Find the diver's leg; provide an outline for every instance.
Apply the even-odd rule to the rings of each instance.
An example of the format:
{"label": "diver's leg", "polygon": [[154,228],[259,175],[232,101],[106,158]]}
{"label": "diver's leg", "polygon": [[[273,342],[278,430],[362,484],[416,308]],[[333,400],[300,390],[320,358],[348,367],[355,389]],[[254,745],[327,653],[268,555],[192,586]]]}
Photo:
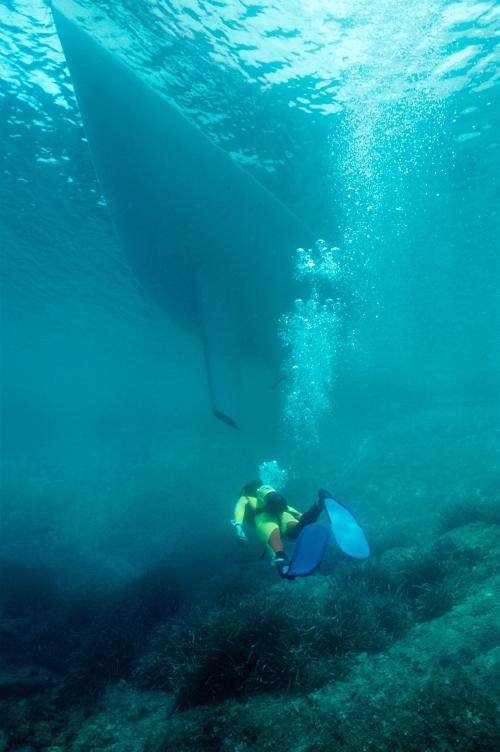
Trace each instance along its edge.
{"label": "diver's leg", "polygon": [[272,558],[272,563],[275,564],[281,576],[284,575],[283,568],[288,566],[288,558],[283,549],[283,545],[280,528],[275,519],[264,513],[256,517],[255,524],[257,534],[262,543],[265,545]]}
{"label": "diver's leg", "polygon": [[298,525],[298,520],[291,513],[284,511],[280,518],[280,531],[282,535],[287,538],[292,540],[296,537],[293,532],[295,527]]}
{"label": "diver's leg", "polygon": [[279,528],[277,524],[270,533],[266,542],[267,547],[272,556],[279,552],[283,552],[283,544]]}
{"label": "diver's leg", "polygon": [[324,497],[320,494],[318,498],[308,510],[304,513],[296,524],[289,523],[286,534],[288,538],[296,539],[302,530],[309,524],[316,522],[324,508]]}

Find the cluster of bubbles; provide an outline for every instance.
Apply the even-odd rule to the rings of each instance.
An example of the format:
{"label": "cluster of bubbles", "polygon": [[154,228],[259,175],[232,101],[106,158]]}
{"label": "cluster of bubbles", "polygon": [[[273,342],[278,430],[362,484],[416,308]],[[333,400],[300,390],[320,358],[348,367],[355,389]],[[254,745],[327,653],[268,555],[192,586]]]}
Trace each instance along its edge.
{"label": "cluster of bubbles", "polygon": [[287,471],[281,468],[276,460],[262,462],[259,466],[258,471],[258,476],[264,485],[269,486],[280,492],[285,488],[288,481],[288,475]]}
{"label": "cluster of bubbles", "polygon": [[433,67],[438,65],[441,53],[433,25],[437,19],[434,13],[426,14],[421,5],[411,9],[408,17],[401,17],[393,0],[385,0],[377,9],[377,20],[385,20],[394,33],[376,36],[370,31],[364,39],[367,56],[346,70],[342,89],[343,107],[329,138],[331,157],[329,179],[332,203],[335,207],[342,253],[342,277],[350,292],[351,345],[356,348],[357,365],[367,373],[373,364],[372,358],[378,341],[373,334],[380,332],[391,307],[404,300],[406,282],[411,293],[412,277],[421,271],[413,251],[418,233],[424,231],[426,214],[438,196],[439,186],[453,159],[442,159],[446,135],[444,131],[444,111],[439,89],[429,81]]}
{"label": "cluster of bubbles", "polygon": [[330,137],[333,171],[330,182],[334,186],[341,215],[342,239],[349,268],[344,273],[357,276],[354,284],[363,304],[363,296],[371,297],[373,289],[379,286],[378,272],[380,255],[393,253],[400,244],[409,245],[408,232],[416,212],[415,189],[418,185],[419,196],[432,196],[433,179],[445,169],[441,161],[444,118],[442,97],[444,93],[433,79],[432,71],[438,68],[443,53],[438,32],[442,8],[433,0],[410,9],[406,17],[401,17],[393,0],[385,0],[377,10],[378,20],[385,23],[390,33],[374,36],[372,31],[364,39],[367,51],[379,51],[346,72],[343,90],[343,111],[337,127]]}
{"label": "cluster of bubbles", "polygon": [[330,247],[322,240],[318,240],[313,249],[304,250],[300,247],[297,251],[296,278],[309,284],[310,292],[307,299],[296,299],[293,311],[281,318],[279,333],[286,350],[285,366],[285,395],[283,413],[283,420],[286,433],[297,444],[313,446],[319,442],[319,428],[321,421],[331,410],[331,393],[334,380],[338,340],[339,305],[338,301],[326,295],[333,292],[333,286],[340,274],[340,265],[338,259],[339,247]]}
{"label": "cluster of bubbles", "polygon": [[297,248],[297,254],[295,272],[295,276],[299,281],[308,280],[315,283],[319,281],[332,282],[337,279],[340,269],[338,257],[339,248],[335,246],[330,247],[321,239],[316,242],[314,249],[309,249]]}

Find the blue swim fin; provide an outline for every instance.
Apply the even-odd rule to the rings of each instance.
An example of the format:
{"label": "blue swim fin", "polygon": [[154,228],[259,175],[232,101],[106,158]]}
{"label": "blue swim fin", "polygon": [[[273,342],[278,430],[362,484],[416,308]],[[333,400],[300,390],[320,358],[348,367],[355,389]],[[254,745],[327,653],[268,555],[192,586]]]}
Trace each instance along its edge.
{"label": "blue swim fin", "polygon": [[370,549],[363,530],[350,511],[341,503],[331,498],[324,498],[325,510],[330,520],[333,534],[340,549],[349,556],[354,558],[363,559],[370,556]]}
{"label": "blue swim fin", "polygon": [[329,529],[318,523],[313,523],[306,526],[302,531],[296,541],[293,552],[291,561],[287,571],[282,573],[284,577],[290,579],[300,576],[307,576],[313,573],[319,566],[327,550],[330,537],[330,533]]}

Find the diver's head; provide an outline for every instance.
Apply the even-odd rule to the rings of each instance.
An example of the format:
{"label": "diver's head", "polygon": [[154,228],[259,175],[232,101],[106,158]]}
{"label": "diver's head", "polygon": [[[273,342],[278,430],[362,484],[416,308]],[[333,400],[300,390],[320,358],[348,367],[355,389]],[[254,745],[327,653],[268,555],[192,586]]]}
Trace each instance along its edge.
{"label": "diver's head", "polygon": [[276,491],[272,490],[267,493],[264,498],[265,504],[265,511],[274,516],[278,517],[286,510],[287,504],[285,497]]}
{"label": "diver's head", "polygon": [[262,482],[259,480],[253,480],[246,483],[243,487],[241,495],[246,496],[257,497],[259,488],[262,486]]}

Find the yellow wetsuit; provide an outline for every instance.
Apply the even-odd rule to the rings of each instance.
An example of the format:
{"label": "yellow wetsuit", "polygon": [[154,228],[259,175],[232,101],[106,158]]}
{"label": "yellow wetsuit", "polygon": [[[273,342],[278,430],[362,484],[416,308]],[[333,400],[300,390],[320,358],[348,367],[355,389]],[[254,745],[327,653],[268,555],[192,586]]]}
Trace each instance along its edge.
{"label": "yellow wetsuit", "polygon": [[265,496],[275,490],[269,486],[262,486],[257,489],[256,496],[250,495],[241,495],[236,504],[234,512],[234,522],[240,525],[244,522],[255,528],[259,540],[264,544],[271,555],[278,551],[283,551],[281,536],[286,536],[297,524],[302,514],[288,504],[279,516],[272,515],[265,511]]}

